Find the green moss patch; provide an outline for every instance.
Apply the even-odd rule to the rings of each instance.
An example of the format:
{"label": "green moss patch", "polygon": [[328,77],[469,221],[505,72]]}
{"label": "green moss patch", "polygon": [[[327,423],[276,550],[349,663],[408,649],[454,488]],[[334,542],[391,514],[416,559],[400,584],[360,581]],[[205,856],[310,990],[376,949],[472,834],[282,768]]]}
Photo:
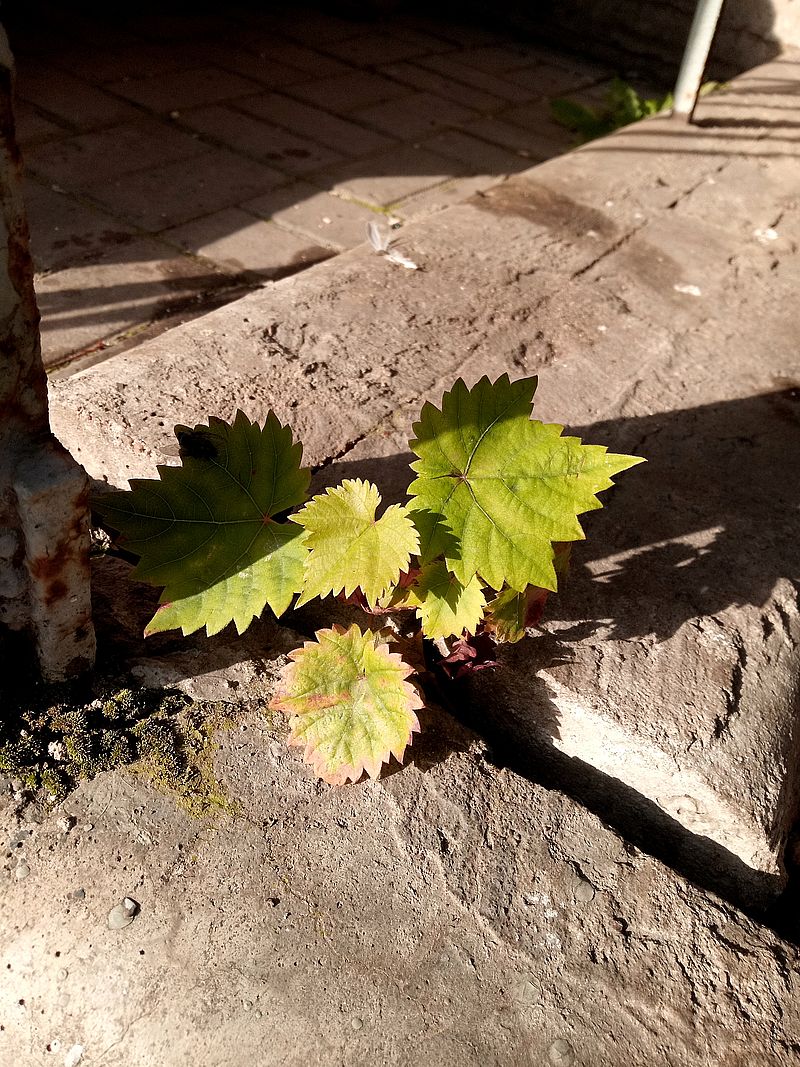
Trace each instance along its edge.
{"label": "green moss patch", "polygon": [[230,722],[219,704],[194,703],[180,692],[145,689],[106,689],[97,697],[75,685],[33,687],[29,695],[0,699],[0,773],[22,782],[23,789],[54,804],[64,799],[81,781],[91,779],[101,772],[131,765],[157,787],[174,795],[180,804],[197,816],[224,811],[232,814],[233,805],[213,773],[214,732]]}

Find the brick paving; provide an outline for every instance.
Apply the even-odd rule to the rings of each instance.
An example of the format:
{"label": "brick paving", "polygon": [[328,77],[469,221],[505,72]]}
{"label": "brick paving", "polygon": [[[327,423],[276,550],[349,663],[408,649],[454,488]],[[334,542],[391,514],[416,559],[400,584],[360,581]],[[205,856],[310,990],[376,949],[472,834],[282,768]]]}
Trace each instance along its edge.
{"label": "brick paving", "polygon": [[182,18],[135,12],[107,24],[45,6],[48,15],[9,17],[7,28],[18,66],[18,133],[27,167],[28,201],[42,314],[45,358],[51,369],[78,366],[131,345],[160,320],[170,325],[249,288],[285,276],[364,241],[366,221],[390,214],[394,225],[443,209],[506,176],[568,149],[572,136],[550,120],[548,100],[555,96],[595,95],[613,72],[592,63],[467,25],[400,15],[353,22],[305,9],[284,16],[238,7]]}

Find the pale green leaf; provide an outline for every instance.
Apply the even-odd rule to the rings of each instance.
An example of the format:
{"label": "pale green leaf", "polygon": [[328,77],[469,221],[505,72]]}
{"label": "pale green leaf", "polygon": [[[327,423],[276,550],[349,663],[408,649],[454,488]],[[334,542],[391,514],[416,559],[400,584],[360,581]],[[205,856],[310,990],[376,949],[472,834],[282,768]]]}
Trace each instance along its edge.
{"label": "pale green leaf", "polygon": [[270,412],[262,428],[239,411],[232,425],[212,416],[207,426],[175,429],[181,445],[181,467],[158,467],[160,480],[131,480],[131,491],[108,494],[98,499],[95,506],[108,524],[121,532],[125,548],[140,558],[131,576],[164,587],[161,606],[146,630],[147,634],[176,627],[187,634],[204,626],[211,636],[233,620],[240,634],[267,605],[279,616],[301,588],[304,550],[301,531],[291,524],[272,519],[304,500],[311,474],[300,466],[303,446],[293,442],[291,432]]}
{"label": "pale green leaf", "polygon": [[[486,605],[484,628],[494,634],[499,642],[516,643],[525,636],[526,628],[538,625],[541,620],[549,594],[547,590],[531,586],[520,592],[506,587]],[[558,582],[561,583],[568,571],[572,544],[558,543],[553,546],[554,552],[554,566]]]}
{"label": "pale green leaf", "polygon": [[405,507],[392,504],[378,520],[375,515],[381,498],[376,486],[356,478],[348,480],[314,498],[291,519],[305,528],[304,542],[309,550],[305,565],[305,585],[298,606],[313,598],[344,592],[348,597],[359,586],[371,607],[399,579],[402,571],[407,570],[411,555],[418,551],[418,536]]}
{"label": "pale green leaf", "polygon": [[[500,641],[515,643],[525,637],[529,609],[530,589],[522,592],[506,588],[499,593],[486,607],[486,629],[490,632],[495,633]],[[541,597],[547,595],[545,590],[533,590]]]}
{"label": "pale green leaf", "polygon": [[474,576],[465,588],[447,569],[444,562],[440,561],[423,568],[417,581],[407,592],[404,602],[405,606],[415,607],[425,636],[431,639],[459,636],[465,631],[474,634],[481,620],[485,601],[480,581]]}
{"label": "pale green leaf", "polygon": [[552,542],[581,540],[585,536],[576,516],[602,506],[596,494],[612,486],[612,476],[642,461],[637,457],[609,454],[604,446],[583,445],[577,437],[562,437],[563,428],[530,419],[536,378],[511,382],[505,374],[493,384],[485,377],[469,390],[461,379],[443,397],[441,411],[428,403],[423,408],[411,446],[419,459],[411,465],[417,475],[408,492],[414,498],[409,506],[435,516],[457,542],[444,552],[447,566],[464,586],[476,574],[494,589],[500,590],[504,583],[519,592],[529,585],[556,590]]}
{"label": "pale green leaf", "polygon": [[415,711],[424,706],[415,687],[406,680],[413,670],[371,631],[363,632],[355,624],[347,630],[337,625],[316,633],[316,639],[290,654],[291,663],[284,668],[281,689],[269,706],[290,716],[290,744],[304,747],[304,758],[325,781],[338,785],[357,780],[365,770],[374,778],[393,754],[399,762],[419,725]]}

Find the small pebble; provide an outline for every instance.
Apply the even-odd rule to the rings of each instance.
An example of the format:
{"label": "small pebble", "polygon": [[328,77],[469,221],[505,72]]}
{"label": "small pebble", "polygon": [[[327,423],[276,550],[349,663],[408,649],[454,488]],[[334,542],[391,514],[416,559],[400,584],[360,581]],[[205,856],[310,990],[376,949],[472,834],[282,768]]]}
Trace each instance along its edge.
{"label": "small pebble", "polygon": [[252,1001],[246,1000],[242,1004],[244,1011],[249,1011],[252,1009],[253,1005]]}
{"label": "small pebble", "polygon": [[75,818],[71,816],[65,816],[58,819],[57,824],[58,829],[63,833],[66,834],[73,828],[76,822]]}
{"label": "small pebble", "polygon": [[674,290],[682,294],[698,297],[702,295],[701,290],[699,287],[693,284],[683,283],[678,283],[673,286]]}
{"label": "small pebble", "polygon": [[363,1028],[363,1020],[358,1017],[354,1017],[351,1021],[351,1025],[352,1029],[357,1031]]}
{"label": "small pebble", "polygon": [[581,879],[575,888],[574,893],[574,899],[580,903],[589,903],[594,899],[595,893],[595,889],[591,882],[585,879]]}
{"label": "small pebble", "polygon": [[75,900],[81,900],[85,899],[86,893],[83,888],[75,889],[71,894],[71,898]]}
{"label": "small pebble", "polygon": [[754,235],[760,242],[769,242],[777,240],[779,235],[775,229],[771,227],[761,229],[757,229],[754,231]]}
{"label": "small pebble", "polygon": [[68,976],[68,970],[65,968],[60,968],[57,972],[57,979],[60,981],[64,981]]}
{"label": "small pebble", "polygon": [[132,923],[138,914],[140,909],[138,903],[129,897],[125,897],[123,902],[112,908],[108,915],[108,925],[110,929],[124,929]]}
{"label": "small pebble", "polygon": [[574,1062],[574,1051],[570,1043],[561,1037],[552,1042],[548,1049],[548,1062],[554,1067],[570,1067]]}
{"label": "small pebble", "polygon": [[64,1067],[76,1067],[82,1058],[84,1049],[83,1045],[75,1044],[67,1053],[64,1060]]}
{"label": "small pebble", "polygon": [[22,863],[17,866],[15,874],[17,881],[21,881],[25,879],[29,876],[30,872],[29,866],[25,863]]}

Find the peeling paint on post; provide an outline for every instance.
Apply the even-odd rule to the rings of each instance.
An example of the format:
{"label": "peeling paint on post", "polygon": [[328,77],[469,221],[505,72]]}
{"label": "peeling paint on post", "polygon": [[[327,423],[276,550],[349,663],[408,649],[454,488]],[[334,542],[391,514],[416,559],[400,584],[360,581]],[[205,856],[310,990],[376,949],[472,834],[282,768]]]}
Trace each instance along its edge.
{"label": "peeling paint on post", "polygon": [[88,480],[84,471],[54,437],[49,424],[46,377],[41,359],[38,310],[34,292],[28,229],[22,196],[21,160],[15,137],[13,110],[14,68],[5,33],[0,27],[0,371],[0,642],[10,630],[26,634],[45,680],[63,680],[92,666],[96,644],[91,618],[89,559]]}

